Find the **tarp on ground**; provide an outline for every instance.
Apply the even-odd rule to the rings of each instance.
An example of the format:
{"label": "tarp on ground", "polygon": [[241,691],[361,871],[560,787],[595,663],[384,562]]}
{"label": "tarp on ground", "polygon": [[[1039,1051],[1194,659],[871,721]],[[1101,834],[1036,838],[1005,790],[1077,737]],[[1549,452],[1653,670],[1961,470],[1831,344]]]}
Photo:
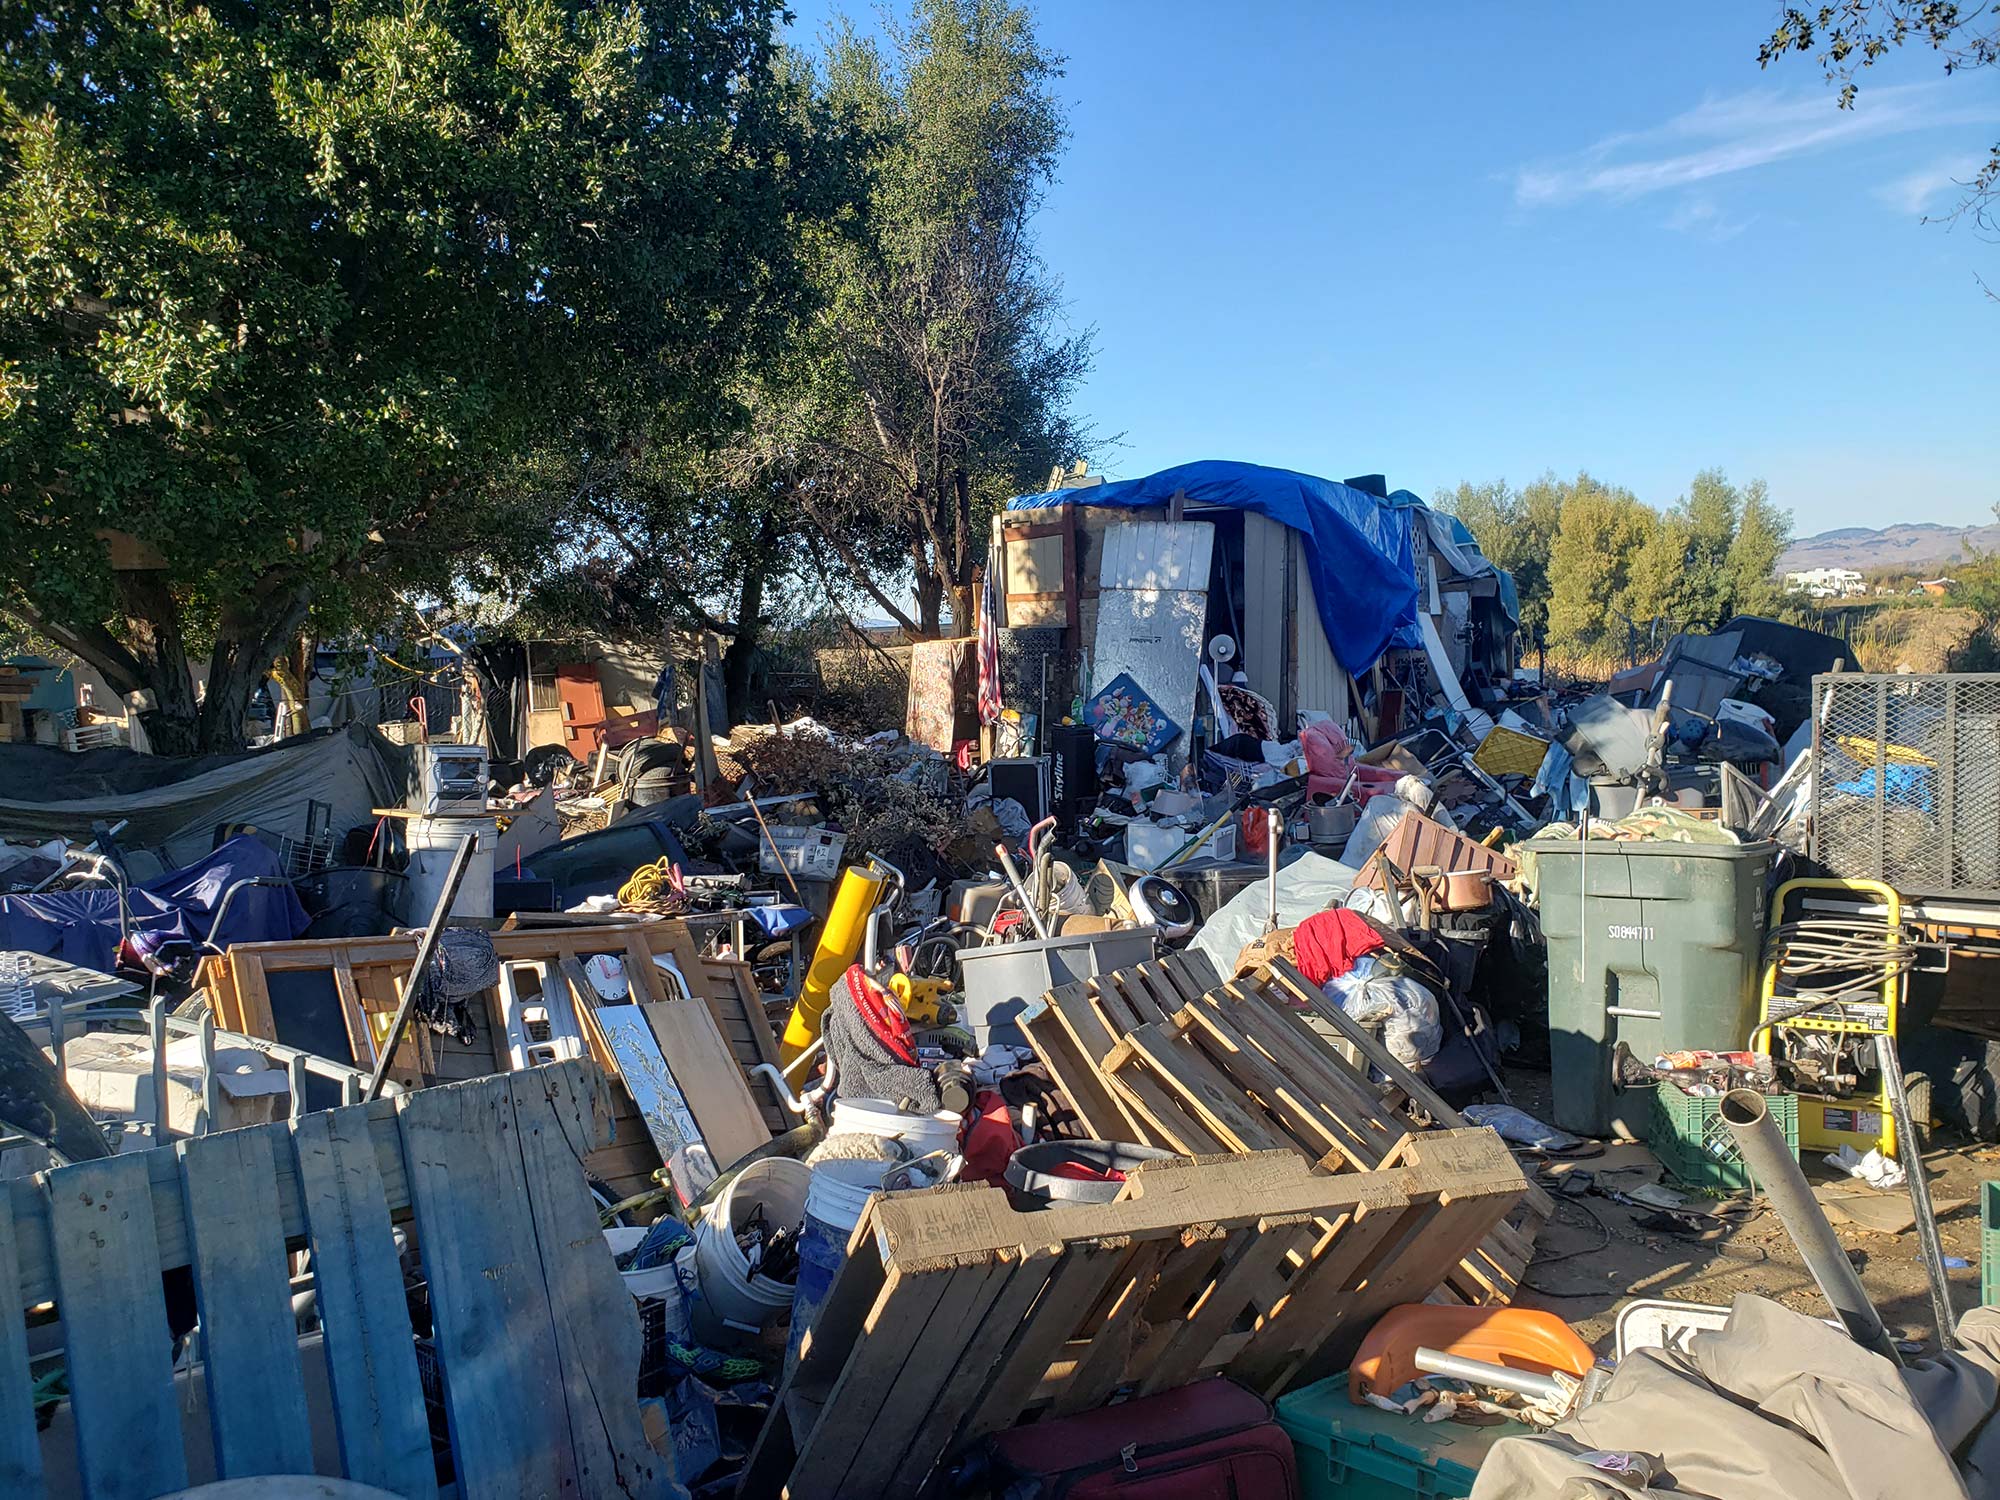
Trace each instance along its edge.
{"label": "tarp on ground", "polygon": [[400,805],[407,787],[398,749],[362,727],[350,726],[296,737],[257,751],[192,757],[159,757],[115,747],[75,754],[41,746],[0,743],[0,837],[39,842],[55,837],[88,838],[93,821],[130,823],[116,841],[124,849],[155,849],[169,869],[191,865],[211,852],[218,825],[243,822],[292,839],[305,836],[309,800],[330,804],[335,834],[370,820],[371,808]]}
{"label": "tarp on ground", "polygon": [[1414,618],[1416,598],[1410,512],[1387,505],[1361,489],[1301,473],[1240,462],[1212,460],[1179,465],[1139,479],[1114,482],[1084,490],[1067,490],[1017,497],[1007,507],[1015,511],[1068,504],[1130,508],[1164,507],[1179,493],[1187,504],[1213,505],[1253,512],[1294,529],[1306,539],[1305,555],[1321,622],[1336,659],[1353,674],[1365,671],[1382,655],[1400,623]]}
{"label": "tarp on ground", "polygon": [[[212,935],[217,945],[288,940],[303,934],[309,921],[291,885],[245,888],[230,902],[222,928],[212,931],[216,915],[229,889],[241,880],[257,877],[284,878],[285,872],[276,851],[252,836],[240,834],[193,864],[132,888],[126,893],[132,931],[200,945]],[[0,950],[43,953],[83,967],[109,972],[123,931],[118,892],[109,886],[0,897]]]}
{"label": "tarp on ground", "polygon": [[[1539,1436],[1501,1438],[1490,1450],[1472,1487],[1472,1500],[1541,1496],[1571,1500],[1629,1500],[1641,1492],[1729,1500],[1961,1500],[2000,1494],[2000,1423],[1992,1420],[2000,1387],[2000,1309],[1977,1307],[1960,1319],[1953,1350],[1897,1366],[1813,1317],[1740,1293],[1724,1330],[1694,1334],[1682,1348],[1632,1350],[1620,1362],[1598,1400]],[[1652,1482],[1618,1473],[1625,1456],[1640,1458],[1655,1474]]]}

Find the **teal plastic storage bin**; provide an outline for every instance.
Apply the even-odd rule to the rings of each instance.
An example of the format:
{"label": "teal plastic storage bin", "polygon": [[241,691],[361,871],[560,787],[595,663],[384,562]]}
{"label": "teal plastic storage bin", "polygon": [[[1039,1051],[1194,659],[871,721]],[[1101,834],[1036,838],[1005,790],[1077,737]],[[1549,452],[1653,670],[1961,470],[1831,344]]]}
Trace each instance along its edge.
{"label": "teal plastic storage bin", "polygon": [[1471,1427],[1449,1422],[1426,1424],[1418,1418],[1350,1402],[1347,1391],[1348,1375],[1344,1372],[1282,1396],[1276,1404],[1277,1420],[1294,1443],[1302,1494],[1308,1500],[1460,1500],[1469,1495],[1477,1473],[1494,1443],[1504,1438],[1532,1434],[1533,1428],[1510,1420],[1490,1427]]}
{"label": "teal plastic storage bin", "polygon": [[1652,1089],[1614,1090],[1611,1059],[1616,1042],[1625,1041],[1640,1062],[1679,1049],[1742,1049],[1755,1023],[1768,874],[1776,846],[1768,841],[1735,845],[1593,840],[1583,844],[1536,845],[1541,923],[1547,941],[1553,1122],[1565,1130],[1600,1138],[1619,1126],[1633,1138],[1645,1139],[1652,1118]]}

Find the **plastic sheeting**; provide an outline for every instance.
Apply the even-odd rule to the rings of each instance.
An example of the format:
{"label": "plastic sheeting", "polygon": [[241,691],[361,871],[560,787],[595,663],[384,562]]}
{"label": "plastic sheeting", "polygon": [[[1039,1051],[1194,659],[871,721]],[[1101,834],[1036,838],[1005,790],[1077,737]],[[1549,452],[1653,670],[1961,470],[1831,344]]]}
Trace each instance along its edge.
{"label": "plastic sheeting", "polygon": [[[1353,886],[1358,870],[1308,850],[1280,868],[1277,878],[1279,927],[1295,927],[1308,916],[1339,904]],[[1260,879],[1223,904],[1204,925],[1190,947],[1208,954],[1220,975],[1232,975],[1242,948],[1262,935],[1268,913],[1269,891],[1266,880]]]}
{"label": "plastic sheeting", "polygon": [[117,748],[74,754],[39,746],[0,744],[0,837],[38,842],[53,837],[88,838],[93,821],[130,823],[117,840],[120,848],[157,850],[168,868],[191,865],[210,853],[219,824],[244,823],[294,839],[304,836],[309,799],[330,804],[335,834],[369,821],[372,808],[400,805],[407,789],[399,751],[363,728],[351,727],[297,737],[264,749],[233,755],[157,757]]}
{"label": "plastic sheeting", "polygon": [[[309,921],[291,885],[246,888],[230,903],[223,928],[211,933],[215,915],[229,889],[241,879],[285,876],[278,855],[254,836],[234,837],[193,865],[131,888],[127,894],[132,931],[199,944],[212,937],[217,945],[288,940],[303,933]],[[0,897],[0,949],[49,954],[83,967],[110,972],[122,931],[118,893],[108,886]]]}
{"label": "plastic sheeting", "polygon": [[1139,479],[1109,483],[1086,490],[1057,491],[1013,498],[1009,510],[1047,508],[1065,504],[1131,508],[1165,506],[1179,493],[1188,504],[1213,505],[1253,512],[1298,531],[1306,538],[1306,558],[1322,625],[1335,657],[1351,672],[1365,672],[1389,645],[1398,624],[1413,618],[1416,602],[1410,511],[1392,507],[1351,486],[1297,472],[1232,461],[1208,460],[1177,466]]}

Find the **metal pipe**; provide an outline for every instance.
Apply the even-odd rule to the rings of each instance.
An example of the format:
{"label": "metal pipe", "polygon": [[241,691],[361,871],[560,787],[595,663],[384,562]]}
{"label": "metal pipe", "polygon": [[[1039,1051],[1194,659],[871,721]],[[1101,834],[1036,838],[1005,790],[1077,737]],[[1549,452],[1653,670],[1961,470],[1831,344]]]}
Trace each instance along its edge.
{"label": "metal pipe", "polygon": [[1420,1347],[1414,1351],[1412,1362],[1421,1373],[1448,1377],[1518,1393],[1538,1402],[1565,1402],[1567,1398],[1562,1383],[1553,1377],[1459,1356],[1427,1347]]}
{"label": "metal pipe", "polygon": [[1004,844],[998,844],[994,850],[1016,898],[1022,903],[1024,912],[1040,940],[1049,939],[1050,933],[1026,888],[1010,853]]}
{"label": "metal pipe", "polygon": [[1895,1347],[1814,1197],[1776,1122],[1770,1117],[1764,1096],[1751,1089],[1734,1089],[1723,1096],[1718,1110],[1753,1176],[1778,1215],[1823,1294],[1856,1342],[1900,1365]]}
{"label": "metal pipe", "polygon": [[382,1043],[380,1053],[362,1097],[370,1101],[381,1094],[396,1053],[428,986],[430,965],[443,931],[449,924],[452,908],[476,847],[477,833],[463,837],[448,867],[439,897],[419,940],[416,956],[394,1019]]}
{"label": "metal pipe", "polygon": [[1927,1272],[1940,1349],[1950,1349],[1955,1341],[1956,1320],[1942,1246],[1895,1040],[1884,1032],[1875,1036],[1878,1064],[1893,1115],[1898,1160],[1904,1168],[1921,1253]]}

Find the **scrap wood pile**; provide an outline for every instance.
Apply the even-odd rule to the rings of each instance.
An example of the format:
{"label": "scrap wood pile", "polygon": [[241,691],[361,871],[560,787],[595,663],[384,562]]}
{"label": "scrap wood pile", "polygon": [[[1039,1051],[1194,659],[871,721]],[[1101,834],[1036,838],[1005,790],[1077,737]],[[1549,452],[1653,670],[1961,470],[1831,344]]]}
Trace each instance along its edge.
{"label": "scrap wood pile", "polygon": [[[620,1193],[644,1191],[662,1163],[694,1130],[721,1167],[791,1124],[770,1084],[750,1072],[780,1055],[748,965],[734,959],[699,956],[685,922],[656,921],[616,925],[531,928],[491,933],[492,976],[453,1003],[428,997],[392,1060],[390,1077],[410,1087],[589,1056],[612,1074],[621,1122],[617,1141],[586,1163],[594,1174]],[[385,1030],[407,987],[420,935],[406,932],[380,936],[237,945],[205,960],[198,976],[219,1027],[251,1037],[293,1043],[365,1070],[374,1067]]]}
{"label": "scrap wood pile", "polygon": [[1343,1366],[1374,1319],[1396,1304],[1422,1300],[1519,1201],[1526,1185],[1518,1167],[1491,1131],[1428,1133],[1391,1168],[1326,1177],[1285,1151],[1151,1163],[1133,1172],[1115,1203],[1017,1213],[999,1189],[963,1186],[877,1196],[863,1214],[845,1263],[753,1450],[738,1493],[748,1497],[917,1496],[941,1462],[1041,1408],[1059,1417],[1099,1407],[1123,1389],[1150,1395],[1220,1372],[1266,1394]]}
{"label": "scrap wood pile", "polygon": [[[1293,1150],[1323,1172],[1372,1171],[1398,1163],[1425,1129],[1466,1123],[1428,1085],[1281,957],[1247,978],[1222,983],[1205,955],[1192,951],[1052,990],[1022,1021],[1023,1029],[1093,1135],[1190,1153]],[[1515,1223],[1502,1222],[1444,1278],[1442,1290],[1460,1302],[1483,1304],[1509,1300],[1532,1258],[1535,1237],[1552,1210],[1544,1193],[1531,1188]],[[1329,1035],[1352,1049],[1356,1062],[1337,1049]]]}

